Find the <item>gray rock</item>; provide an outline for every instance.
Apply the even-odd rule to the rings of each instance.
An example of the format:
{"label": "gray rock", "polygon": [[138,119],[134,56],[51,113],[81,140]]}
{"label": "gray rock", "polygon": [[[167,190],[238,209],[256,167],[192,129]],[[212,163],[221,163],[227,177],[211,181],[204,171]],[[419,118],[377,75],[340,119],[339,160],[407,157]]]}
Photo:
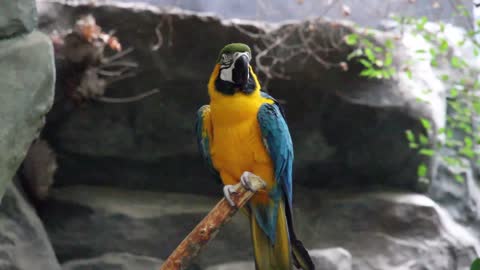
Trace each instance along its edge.
{"label": "gray rock", "polygon": [[255,265],[254,262],[229,262],[231,263],[227,263],[213,266],[207,268],[206,270],[253,270],[255,269]]}
{"label": "gray rock", "polygon": [[[255,32],[279,35],[289,27],[308,28],[310,24],[314,24],[312,35],[321,43],[332,38],[340,40],[353,29],[349,23],[318,20],[297,23],[276,25],[252,22],[221,20],[215,17],[176,10],[166,11],[154,6],[104,1],[98,5],[72,4],[59,0],[41,4],[41,26],[44,31],[70,28],[74,20],[84,13],[92,13],[105,31],[116,28],[120,42],[135,48],[132,59],[141,64],[141,72],[135,77],[114,85],[106,91],[108,96],[131,96],[148,89],[159,88],[161,93],[136,103],[118,105],[92,103],[81,109],[75,110],[64,119],[65,113],[63,106],[58,106],[49,119],[47,140],[60,152],[65,153],[59,160],[58,183],[62,185],[83,184],[119,186],[135,189],[141,188],[214,194],[219,189],[209,180],[209,175],[198,155],[193,125],[196,110],[208,101],[206,85],[218,51],[227,43],[240,40],[253,46],[264,46],[259,41],[239,30],[238,26]],[[369,80],[356,76],[361,68],[358,63],[349,63],[348,73],[336,68],[327,69],[304,54],[284,62],[285,73],[293,79],[271,79],[266,90],[284,103],[295,147],[296,158],[295,167],[296,182],[320,187],[386,185],[413,189],[417,187],[417,168],[420,161],[429,161],[409,148],[405,136],[405,130],[409,129],[416,133],[425,133],[419,118],[431,119],[435,125],[440,123],[444,105],[442,84],[427,65],[413,66],[411,71],[420,73],[423,77],[412,81],[402,74],[389,81]],[[152,53],[152,45],[157,42],[155,28],[160,20],[168,21],[161,30],[164,35],[164,46]],[[321,55],[328,61],[343,61],[352,49],[342,45],[336,54]],[[403,40],[398,43],[399,59],[414,56],[416,48],[407,48],[408,42]],[[416,102],[424,89],[433,89],[427,99],[433,101],[429,104]],[[298,37],[294,36],[287,42],[299,42]],[[379,40],[389,35],[379,32]],[[65,90],[60,83],[58,93]],[[192,24],[197,31],[192,32]]]}
{"label": "gray rock", "polygon": [[71,261],[63,264],[62,267],[63,270],[131,270],[150,270],[159,269],[163,262],[162,260],[154,258],[142,256],[138,256],[127,253],[109,253],[102,256],[90,259],[83,259]]}
{"label": "gray rock", "polygon": [[[55,249],[57,256],[62,263],[67,261],[86,258],[96,257],[109,252],[125,252],[150,257],[167,258],[174,249],[217,202],[214,198],[183,194],[144,192],[134,192],[118,189],[94,187],[72,187],[53,190],[49,199],[43,206],[40,212]],[[202,253],[194,264],[206,265],[224,262],[226,252],[232,260],[248,257],[251,250],[248,236],[232,246],[229,239],[235,238],[235,235],[248,235],[248,225],[242,216],[237,216]]]}
{"label": "gray rock", "polygon": [[[50,40],[40,32],[34,32],[27,35],[7,40],[0,41],[0,116],[0,123],[1,127],[0,134],[0,156],[0,198],[3,193],[8,182],[10,182],[26,154],[30,144],[38,134],[44,123],[44,117],[53,103],[55,75],[54,71],[53,52]],[[6,1],[6,6],[10,5],[10,1]]]}
{"label": "gray rock", "polygon": [[8,38],[13,36],[30,32],[36,27],[37,23],[37,12],[35,0],[10,0],[2,2],[2,6],[0,10],[0,39]]}
{"label": "gray rock", "polygon": [[10,184],[0,206],[0,269],[18,270],[33,269],[61,270],[59,265],[42,223],[36,214],[35,210],[27,203],[21,192],[12,184]]}
{"label": "gray rock", "polygon": [[[297,188],[294,209],[296,232],[306,247],[312,251],[341,246],[351,253],[352,269],[359,270],[390,269],[401,269],[405,267],[428,270],[464,270],[478,254],[479,242],[475,236],[453,221],[448,214],[430,199],[421,195],[394,192],[348,193],[315,191]],[[125,191],[118,189],[80,186],[54,189],[51,197],[42,210],[42,216],[60,262],[98,256],[110,252],[125,252],[144,256],[165,258],[215,204],[215,199],[201,196],[172,193]],[[226,263],[251,261],[253,252],[251,245],[248,222],[242,215],[237,215],[202,252],[193,262],[202,268],[210,266],[222,267]],[[330,260],[341,265],[339,257],[348,260],[342,251],[333,251]]]}
{"label": "gray rock", "polygon": [[342,248],[328,248],[330,249],[317,250],[313,250],[309,252],[315,265],[316,269],[327,270],[352,270],[352,257],[350,253],[346,250]]}
{"label": "gray rock", "polygon": [[[346,250],[342,248],[329,248],[331,249],[315,250],[309,251],[311,257],[317,270],[352,270],[352,258],[350,253]],[[207,268],[206,270],[254,270],[255,266],[254,262],[248,262],[233,262],[212,266]]]}
{"label": "gray rock", "polygon": [[[469,166],[462,168],[456,168],[456,166],[451,166],[440,160],[436,160],[435,169],[434,181],[429,190],[429,196],[445,207],[453,217],[460,222],[467,223],[474,221],[480,224],[480,188],[475,178],[473,169]],[[456,173],[464,177],[462,182],[455,180]]]}
{"label": "gray rock", "polygon": [[[267,3],[264,5],[244,5],[243,0],[232,0],[227,2],[220,0],[185,0],[181,1],[171,0],[137,0],[137,2],[142,2],[149,3],[160,6],[177,6],[183,9],[190,10],[197,12],[204,12],[213,13],[224,18],[235,18],[249,20],[256,20],[261,19],[267,21],[281,22],[287,20],[301,20],[307,17],[316,17],[320,14],[324,17],[336,19],[346,19],[341,10],[341,4],[349,6],[353,12],[347,17],[360,25],[366,25],[374,27],[380,26],[381,20],[385,19],[390,14],[394,14],[404,16],[420,17],[425,16],[430,20],[439,20],[456,23],[465,27],[471,27],[470,18],[466,18],[461,16],[451,16],[458,10],[447,0],[441,0],[435,1],[439,4],[440,8],[435,8],[429,1],[400,1],[390,0],[386,1],[368,0],[361,1],[353,0],[343,0],[339,5],[339,2],[318,1],[302,2],[277,2],[274,6]],[[471,13],[472,5],[472,1],[468,0],[457,0],[456,4],[465,6],[467,11]],[[119,2],[130,2],[127,0],[116,0]],[[365,12],[355,12],[359,10],[365,10]]]}

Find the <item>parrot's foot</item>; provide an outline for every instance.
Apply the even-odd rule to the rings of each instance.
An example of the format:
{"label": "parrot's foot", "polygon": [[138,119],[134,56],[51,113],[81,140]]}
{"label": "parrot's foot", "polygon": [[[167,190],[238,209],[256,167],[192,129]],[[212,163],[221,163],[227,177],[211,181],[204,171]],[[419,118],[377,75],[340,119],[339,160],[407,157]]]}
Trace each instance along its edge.
{"label": "parrot's foot", "polygon": [[244,188],[253,192],[256,192],[259,188],[259,187],[252,184],[250,180],[250,176],[254,174],[253,173],[246,171],[241,175],[240,180],[240,181]]}
{"label": "parrot's foot", "polygon": [[224,194],[225,198],[232,207],[236,206],[236,205],[232,199],[231,199],[230,195],[237,192],[235,186],[233,185],[225,185],[223,189]]}

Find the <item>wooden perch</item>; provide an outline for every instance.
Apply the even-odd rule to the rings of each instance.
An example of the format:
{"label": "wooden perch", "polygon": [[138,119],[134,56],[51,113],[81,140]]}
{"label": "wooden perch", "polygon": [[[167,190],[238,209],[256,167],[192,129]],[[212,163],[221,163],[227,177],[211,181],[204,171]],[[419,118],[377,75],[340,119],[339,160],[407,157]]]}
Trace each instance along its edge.
{"label": "wooden perch", "polygon": [[[204,246],[215,237],[220,228],[229,221],[234,214],[249,201],[254,194],[254,192],[247,190],[239,183],[235,187],[236,193],[232,193],[231,197],[237,207],[232,207],[225,198],[219,201],[219,202],[210,212],[189,234],[177,247],[167,259],[159,270],[183,270],[187,268],[191,262],[198,254],[203,246]],[[251,174],[250,175],[249,179],[253,189],[257,190],[265,188],[265,182],[258,176]]]}

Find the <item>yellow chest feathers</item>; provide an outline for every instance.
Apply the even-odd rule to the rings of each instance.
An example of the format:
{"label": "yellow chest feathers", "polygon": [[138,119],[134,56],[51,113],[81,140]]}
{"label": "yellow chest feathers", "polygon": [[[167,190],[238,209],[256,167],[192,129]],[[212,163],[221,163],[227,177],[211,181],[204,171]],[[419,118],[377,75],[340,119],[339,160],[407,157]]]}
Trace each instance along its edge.
{"label": "yellow chest feathers", "polygon": [[267,151],[264,145],[260,129],[257,118],[258,111],[261,105],[265,103],[273,103],[270,100],[260,97],[247,96],[239,93],[220,101],[212,101],[210,105],[211,111],[211,118],[213,129],[213,140],[211,146],[211,154],[214,165],[219,171],[228,171],[229,174],[235,177],[239,176],[244,171],[253,171],[255,166],[259,163],[269,163],[270,159]]}

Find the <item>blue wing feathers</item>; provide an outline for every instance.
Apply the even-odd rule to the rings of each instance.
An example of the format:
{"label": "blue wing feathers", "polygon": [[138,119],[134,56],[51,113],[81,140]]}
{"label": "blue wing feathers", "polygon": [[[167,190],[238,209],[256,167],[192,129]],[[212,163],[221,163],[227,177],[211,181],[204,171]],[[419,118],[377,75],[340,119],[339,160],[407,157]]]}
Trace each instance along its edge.
{"label": "blue wing feathers", "polygon": [[266,104],[268,103],[262,105],[257,116],[263,138],[265,142],[274,166],[275,179],[285,194],[289,204],[291,204],[292,198],[292,169],[294,156],[293,149],[293,145],[289,131],[286,122],[278,104]]}
{"label": "blue wing feathers", "polygon": [[219,175],[218,171],[214,168],[210,153],[210,142],[211,138],[209,138],[203,123],[205,111],[209,109],[209,105],[204,105],[197,111],[196,124],[195,126],[197,138],[197,144],[202,157],[208,168],[217,180],[221,183],[220,175]]}
{"label": "blue wing feathers", "polygon": [[263,96],[276,102],[273,104],[264,103],[260,108],[257,117],[264,142],[274,165],[274,174],[276,182],[270,193],[271,201],[269,205],[257,206],[252,209],[259,225],[268,236],[271,242],[274,243],[276,235],[276,224],[278,212],[278,205],[283,195],[290,210],[292,207],[292,169],[294,156],[293,151],[293,145],[286,121],[279,105],[275,100],[262,92]]}

